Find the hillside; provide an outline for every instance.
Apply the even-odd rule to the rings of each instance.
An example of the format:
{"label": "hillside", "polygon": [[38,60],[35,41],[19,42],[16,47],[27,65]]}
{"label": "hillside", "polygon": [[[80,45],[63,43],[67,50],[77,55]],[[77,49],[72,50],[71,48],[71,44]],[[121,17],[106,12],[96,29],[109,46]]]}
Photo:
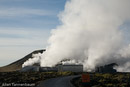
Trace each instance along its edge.
{"label": "hillside", "polygon": [[39,50],[33,51],[33,52],[18,60],[8,65],[1,67],[0,68],[0,72],[8,72],[20,70],[22,68],[22,64],[27,60],[30,58],[32,58],[32,54],[41,53],[42,53],[46,50],[44,48],[43,50]]}

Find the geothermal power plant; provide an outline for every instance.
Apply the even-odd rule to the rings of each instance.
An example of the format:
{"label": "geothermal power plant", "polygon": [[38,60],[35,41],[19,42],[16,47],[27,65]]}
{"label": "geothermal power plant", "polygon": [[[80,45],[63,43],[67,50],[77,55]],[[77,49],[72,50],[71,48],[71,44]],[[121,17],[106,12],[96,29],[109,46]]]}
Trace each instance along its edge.
{"label": "geothermal power plant", "polygon": [[[45,49],[43,50],[38,50],[34,51],[31,53],[22,58],[21,59],[14,62],[6,66],[0,67],[0,72],[9,72],[14,71],[27,72],[31,71],[44,72],[62,72],[66,71],[75,72],[83,72],[83,67],[84,67],[82,64],[74,63],[69,62],[71,63],[66,63],[65,64],[65,60],[63,64],[62,61],[54,66],[52,67],[41,67],[39,63],[36,63],[32,65],[30,65],[23,67],[22,66],[25,62],[31,58],[32,59],[33,59],[32,56],[34,54],[42,53],[46,50]],[[96,67],[94,72],[104,73],[108,73],[106,72],[111,73],[116,72],[116,70],[112,68],[115,66],[117,66],[117,64],[115,63],[110,63],[112,64],[108,64],[103,66],[98,66]],[[66,61],[70,61],[71,60],[66,60]]]}
{"label": "geothermal power plant", "polygon": [[59,64],[53,67],[47,67],[33,66],[27,66],[23,68],[20,70],[21,72],[34,71],[47,72],[63,72],[67,71],[74,72],[83,72],[83,65],[77,65],[73,64],[65,65]]}
{"label": "geothermal power plant", "polygon": [[[52,71],[57,72],[63,72],[67,71],[74,72],[83,72],[83,65],[78,63],[74,63],[74,61],[72,64],[72,60],[68,59],[61,60],[61,61],[54,66],[52,67],[42,67],[41,68],[40,63],[36,63],[32,62],[35,60],[33,60],[34,58],[39,59],[40,59],[41,55],[37,55],[38,54],[37,52],[36,56],[35,55],[33,59],[33,55],[32,53],[32,58],[30,58],[23,63],[22,65],[22,69],[18,71],[22,72],[33,71],[47,72],[51,72],[49,71],[54,72]],[[32,60],[30,61],[28,63],[28,60]],[[42,52],[38,53],[41,54],[41,53]]]}
{"label": "geothermal power plant", "polygon": [[[61,61],[54,66],[52,67],[44,67],[40,66],[40,63],[35,63],[34,65],[33,60],[33,58],[32,58],[28,60],[32,60],[28,62],[29,61],[25,61],[23,64],[23,68],[19,71],[22,72],[32,71],[47,72],[63,72],[67,71],[74,72],[83,72],[83,64],[74,62],[72,60],[68,59],[61,60]],[[108,64],[103,66],[96,66],[95,70],[92,72],[105,73],[112,73],[117,72],[116,69],[112,68],[115,66],[119,66],[115,63],[110,63],[112,64]],[[38,55],[34,57],[38,58],[36,59],[39,59],[41,56]]]}
{"label": "geothermal power plant", "polygon": [[[31,71],[32,73],[32,71],[41,72],[67,72],[65,71],[74,72],[83,72],[83,65],[81,64],[64,64],[66,65],[60,64],[55,65],[57,66],[51,67],[47,67],[35,66],[37,65],[33,66],[27,66],[21,69],[20,72],[27,72]],[[116,73],[117,72],[116,69],[112,68],[115,66],[119,66],[115,63],[110,63],[112,64],[108,64],[103,66],[96,67],[96,68],[94,72],[101,73]]]}

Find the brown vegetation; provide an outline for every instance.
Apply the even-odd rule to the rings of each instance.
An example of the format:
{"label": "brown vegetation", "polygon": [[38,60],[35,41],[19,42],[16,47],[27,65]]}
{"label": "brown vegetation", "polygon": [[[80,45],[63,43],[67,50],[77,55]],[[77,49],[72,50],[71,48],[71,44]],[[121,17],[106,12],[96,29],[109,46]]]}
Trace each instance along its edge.
{"label": "brown vegetation", "polygon": [[[103,74],[99,73],[95,73],[93,74],[89,74],[91,75],[91,79],[90,83],[91,87],[130,87],[130,73],[122,73],[108,74],[110,73]],[[82,85],[81,78],[80,76],[79,78],[72,79],[74,80],[72,81],[75,86],[78,87],[85,87]]]}

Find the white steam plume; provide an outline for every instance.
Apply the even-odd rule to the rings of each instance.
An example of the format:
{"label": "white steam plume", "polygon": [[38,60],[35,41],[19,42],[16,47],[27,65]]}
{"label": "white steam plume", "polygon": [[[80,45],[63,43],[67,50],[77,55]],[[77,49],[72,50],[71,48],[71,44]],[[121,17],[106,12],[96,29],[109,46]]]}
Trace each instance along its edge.
{"label": "white steam plume", "polygon": [[32,58],[30,58],[26,61],[23,63],[22,67],[30,66],[36,63],[40,63],[41,58],[42,54],[40,53],[36,54],[32,54]]}
{"label": "white steam plume", "polygon": [[130,9],[129,11],[130,5],[130,0],[68,0],[65,6],[65,7],[64,11],[60,13],[59,17],[62,23],[62,24],[57,27],[57,28],[52,30],[52,34],[49,40],[49,45],[46,49],[46,51],[42,57],[41,62],[41,66],[54,66],[55,64],[63,59],[68,58],[77,61],[82,62],[85,70],[92,70],[98,65],[102,65],[108,63],[115,62],[119,64],[119,68],[118,66],[117,69],[118,71],[122,71],[121,67],[127,67],[126,70],[129,66],[130,60],[130,51],[129,47],[125,44],[124,35],[124,34],[120,28],[125,22],[130,20]]}

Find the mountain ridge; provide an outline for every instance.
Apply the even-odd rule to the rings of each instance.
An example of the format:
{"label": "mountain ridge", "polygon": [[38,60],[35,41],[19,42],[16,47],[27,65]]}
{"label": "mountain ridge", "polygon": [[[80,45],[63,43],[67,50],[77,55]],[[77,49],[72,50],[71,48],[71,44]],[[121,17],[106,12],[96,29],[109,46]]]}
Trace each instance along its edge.
{"label": "mountain ridge", "polygon": [[0,72],[7,72],[16,71],[22,69],[22,64],[27,60],[30,58],[32,58],[32,54],[42,53],[46,50],[44,49],[40,50],[36,50],[30,53],[24,57],[14,62],[2,67],[0,67]]}

